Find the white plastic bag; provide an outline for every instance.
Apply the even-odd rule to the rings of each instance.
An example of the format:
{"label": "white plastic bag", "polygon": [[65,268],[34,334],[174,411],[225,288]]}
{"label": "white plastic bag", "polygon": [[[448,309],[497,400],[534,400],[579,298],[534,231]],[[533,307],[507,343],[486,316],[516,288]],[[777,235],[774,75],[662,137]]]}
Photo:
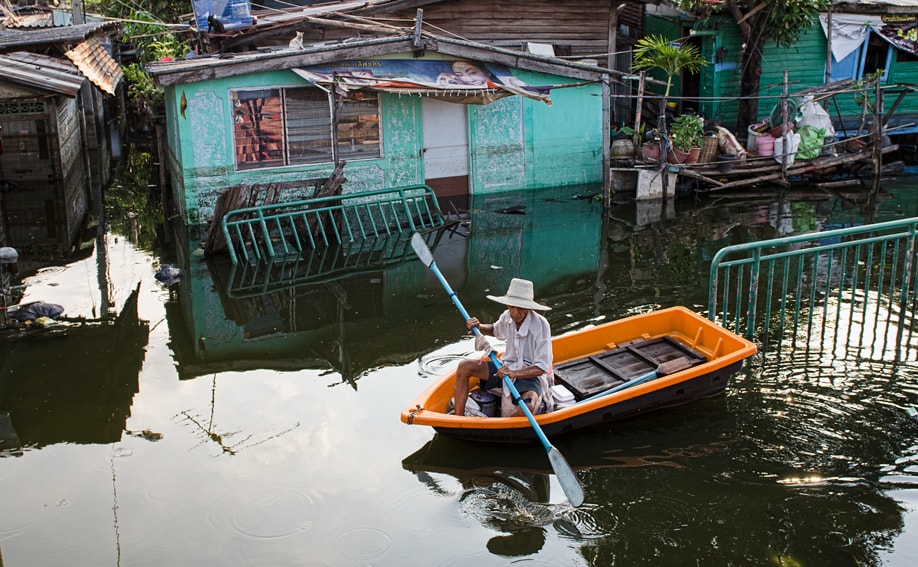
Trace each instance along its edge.
{"label": "white plastic bag", "polygon": [[806,97],[802,109],[802,116],[798,121],[797,125],[798,129],[804,126],[811,126],[825,130],[825,137],[835,137],[835,130],[828,112],[818,104],[812,101],[810,97]]}
{"label": "white plastic bag", "polygon": [[797,150],[801,140],[801,135],[795,132],[786,134],[787,144],[787,150],[784,149],[784,137],[775,138],[774,145],[774,158],[777,163],[782,163],[782,159],[788,166],[794,163]]}

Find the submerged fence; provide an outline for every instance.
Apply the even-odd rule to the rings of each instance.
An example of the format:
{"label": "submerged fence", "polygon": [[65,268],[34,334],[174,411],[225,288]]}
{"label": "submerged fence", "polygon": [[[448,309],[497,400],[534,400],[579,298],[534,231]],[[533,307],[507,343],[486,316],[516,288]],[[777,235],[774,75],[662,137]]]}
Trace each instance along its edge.
{"label": "submerged fence", "polygon": [[300,256],[307,251],[332,247],[369,239],[377,239],[443,226],[444,222],[434,191],[426,185],[402,187],[239,209],[231,210],[222,218],[222,228],[231,260],[235,264],[241,260],[249,263],[271,261],[278,257]]}
{"label": "submerged fence", "polygon": [[855,352],[860,356],[892,356],[899,360],[918,352],[915,315],[918,290],[916,283],[916,233],[918,218],[914,218],[731,246],[721,249],[711,263],[708,314],[710,319],[750,339],[758,340],[766,352],[772,346],[831,349],[842,356]]}

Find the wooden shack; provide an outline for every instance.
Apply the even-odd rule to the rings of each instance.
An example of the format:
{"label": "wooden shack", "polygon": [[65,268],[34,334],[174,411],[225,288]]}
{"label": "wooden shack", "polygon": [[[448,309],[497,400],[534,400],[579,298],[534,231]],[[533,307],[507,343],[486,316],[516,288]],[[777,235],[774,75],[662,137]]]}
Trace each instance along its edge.
{"label": "wooden shack", "polygon": [[0,127],[2,131],[2,151],[0,155],[0,198],[6,231],[3,243],[17,248],[21,253],[49,259],[67,258],[70,254],[78,233],[93,203],[101,204],[101,188],[110,181],[113,156],[120,143],[117,108],[113,97],[121,76],[120,69],[103,46],[120,28],[118,24],[98,23],[56,28],[16,29],[8,18],[5,28],[0,29]]}

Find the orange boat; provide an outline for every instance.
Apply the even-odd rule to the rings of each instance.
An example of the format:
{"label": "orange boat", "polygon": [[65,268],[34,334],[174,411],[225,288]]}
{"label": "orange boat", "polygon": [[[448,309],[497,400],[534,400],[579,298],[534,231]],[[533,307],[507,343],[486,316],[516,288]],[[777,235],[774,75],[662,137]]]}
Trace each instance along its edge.
{"label": "orange boat", "polygon": [[[550,437],[715,395],[726,389],[728,379],[741,368],[744,360],[757,352],[754,344],[705,318],[683,307],[672,307],[615,321],[553,338],[556,410],[534,416],[543,432]],[[444,376],[414,400],[401,414],[401,420],[410,425],[429,425],[442,434],[467,440],[497,442],[526,442],[539,440],[527,417],[472,417],[447,414],[447,407],[453,395],[454,371]]]}

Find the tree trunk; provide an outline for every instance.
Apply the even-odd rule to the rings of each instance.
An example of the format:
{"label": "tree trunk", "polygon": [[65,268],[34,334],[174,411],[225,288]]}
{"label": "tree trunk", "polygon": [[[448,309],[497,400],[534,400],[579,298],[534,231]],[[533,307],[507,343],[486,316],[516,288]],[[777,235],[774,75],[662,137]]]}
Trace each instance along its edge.
{"label": "tree trunk", "polygon": [[760,14],[756,14],[747,20],[749,25],[748,32],[745,37],[746,48],[743,53],[742,72],[740,79],[740,102],[736,122],[736,132],[745,133],[750,124],[754,124],[759,113],[759,88],[762,76],[762,50],[768,37],[768,30],[763,29],[767,20]]}
{"label": "tree trunk", "polygon": [[[758,115],[758,100],[760,85],[763,39],[756,42],[748,39],[742,61],[742,67],[740,95],[737,122],[735,131],[742,134],[746,132],[749,125],[755,122]],[[749,38],[760,38],[764,36],[755,24]]]}

